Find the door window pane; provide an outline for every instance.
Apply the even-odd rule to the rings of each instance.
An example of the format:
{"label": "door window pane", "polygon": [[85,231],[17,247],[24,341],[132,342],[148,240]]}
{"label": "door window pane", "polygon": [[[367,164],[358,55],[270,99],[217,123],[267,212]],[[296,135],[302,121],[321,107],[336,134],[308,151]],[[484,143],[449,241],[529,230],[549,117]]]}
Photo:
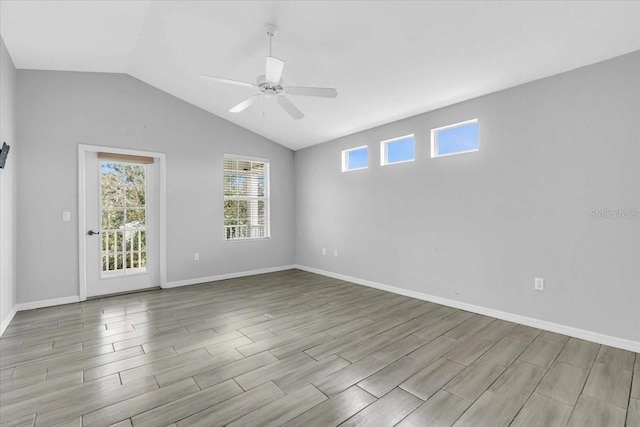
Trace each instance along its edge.
{"label": "door window pane", "polygon": [[100,165],[101,199],[101,223],[102,277],[146,272],[146,169],[144,165],[140,164],[112,162],[102,161]]}

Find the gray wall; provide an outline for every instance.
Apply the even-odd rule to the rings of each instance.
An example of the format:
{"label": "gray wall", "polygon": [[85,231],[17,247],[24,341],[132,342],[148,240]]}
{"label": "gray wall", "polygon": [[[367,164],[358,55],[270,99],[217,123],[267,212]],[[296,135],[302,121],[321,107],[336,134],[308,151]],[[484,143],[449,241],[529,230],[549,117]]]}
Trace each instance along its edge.
{"label": "gray wall", "polygon": [[4,324],[9,314],[16,304],[16,204],[17,146],[15,121],[14,117],[15,105],[16,71],[11,58],[5,46],[4,41],[0,37],[0,146],[4,140],[12,147],[4,169],[0,169],[0,323]]}
{"label": "gray wall", "polygon": [[[17,89],[18,99],[17,124],[21,137],[18,183],[18,283],[17,300],[21,303],[78,295],[77,145],[81,143],[162,152],[167,154],[167,268],[168,282],[293,264],[293,154],[290,150],[208,113],[126,75],[112,74],[18,70]],[[222,242],[222,160],[224,152],[271,159],[271,216],[272,236],[270,240],[250,242]],[[62,222],[62,211],[72,211],[72,222]],[[200,262],[194,262],[192,255],[200,252]]]}
{"label": "gray wall", "polygon": [[[296,201],[296,260],[298,264],[468,303],[640,342],[640,219],[593,219],[592,209],[640,209],[640,51],[614,59],[318,145],[295,153]],[[430,159],[430,129],[478,117],[481,149],[478,153]],[[416,134],[416,162],[380,167],[379,141],[411,133]],[[370,166],[367,170],[341,173],[341,150],[369,144]],[[533,278],[545,278],[545,292],[533,291]]]}

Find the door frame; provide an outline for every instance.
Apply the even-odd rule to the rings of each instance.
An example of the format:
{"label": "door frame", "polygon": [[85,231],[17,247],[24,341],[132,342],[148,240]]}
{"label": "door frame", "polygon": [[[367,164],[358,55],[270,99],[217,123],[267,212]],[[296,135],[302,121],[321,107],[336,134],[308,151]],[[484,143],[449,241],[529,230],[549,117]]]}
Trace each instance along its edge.
{"label": "door frame", "polygon": [[162,153],[114,147],[78,144],[78,238],[79,250],[78,254],[79,266],[79,299],[84,302],[87,298],[86,246],[86,189],[85,180],[86,152],[107,152],[111,153],[136,156],[153,157],[158,166],[158,195],[159,209],[158,216],[159,234],[158,238],[159,246],[159,266],[160,287],[165,289],[167,284],[166,265],[166,154]]}

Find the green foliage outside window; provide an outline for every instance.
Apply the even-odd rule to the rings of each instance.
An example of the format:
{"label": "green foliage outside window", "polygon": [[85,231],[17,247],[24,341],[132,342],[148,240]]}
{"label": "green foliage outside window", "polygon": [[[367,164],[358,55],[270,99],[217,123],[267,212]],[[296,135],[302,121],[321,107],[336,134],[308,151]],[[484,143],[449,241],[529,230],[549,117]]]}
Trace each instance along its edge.
{"label": "green foliage outside window", "polygon": [[145,166],[136,164],[111,162],[101,162],[100,166],[101,188],[101,215],[102,265],[103,271],[114,271],[146,267],[146,181]]}

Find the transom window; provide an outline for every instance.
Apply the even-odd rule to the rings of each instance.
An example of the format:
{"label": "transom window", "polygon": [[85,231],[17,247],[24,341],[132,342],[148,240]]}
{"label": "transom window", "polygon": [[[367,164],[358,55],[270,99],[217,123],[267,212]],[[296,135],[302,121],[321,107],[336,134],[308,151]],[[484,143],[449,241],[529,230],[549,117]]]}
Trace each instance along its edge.
{"label": "transom window", "polygon": [[364,169],[368,167],[368,146],[362,146],[342,151],[342,172]]}
{"label": "transom window", "polygon": [[147,236],[146,228],[147,224],[146,197],[146,166],[142,164],[108,161],[101,161],[99,170],[101,187],[101,238],[102,272],[101,277],[109,277],[146,272],[147,262],[146,244]]}
{"label": "transom window", "polygon": [[269,214],[269,164],[267,160],[245,158],[231,155],[224,155],[224,240],[233,240],[261,239],[270,237]]}
{"label": "transom window", "polygon": [[410,162],[415,160],[415,139],[413,134],[404,136],[383,141],[381,141],[381,165],[388,165],[398,163]]}
{"label": "transom window", "polygon": [[458,123],[438,128],[431,130],[431,157],[437,157],[465,153],[474,152],[479,150],[478,126],[478,120],[474,119],[467,121]]}

